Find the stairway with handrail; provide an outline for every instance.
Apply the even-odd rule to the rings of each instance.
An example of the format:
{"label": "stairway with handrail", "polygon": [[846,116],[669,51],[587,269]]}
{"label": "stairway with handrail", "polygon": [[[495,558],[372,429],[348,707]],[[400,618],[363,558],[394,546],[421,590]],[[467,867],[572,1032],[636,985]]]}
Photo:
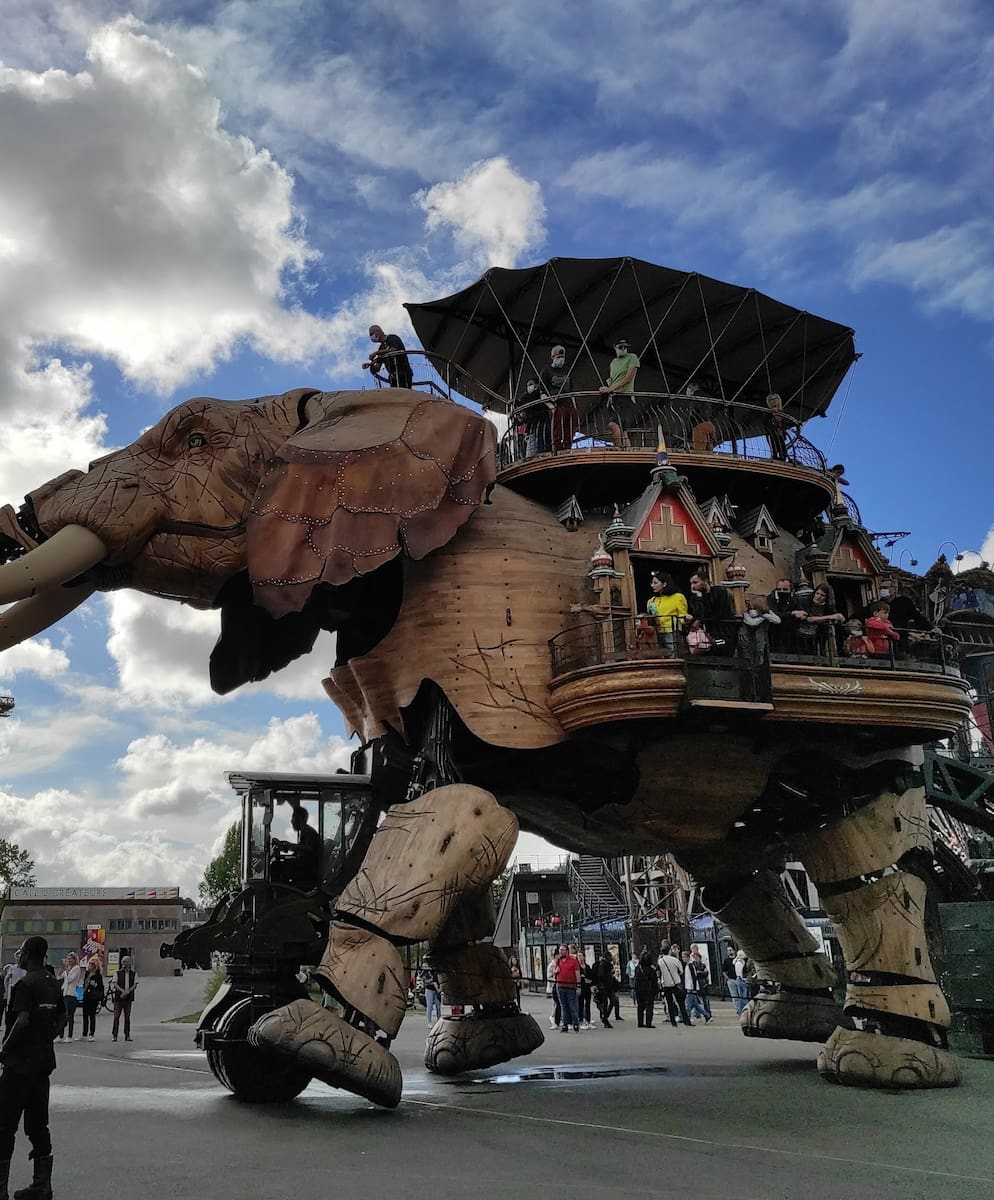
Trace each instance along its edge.
{"label": "stairway with handrail", "polygon": [[587,920],[615,920],[627,916],[627,906],[623,894],[621,882],[610,872],[604,859],[589,854],[569,859],[567,875],[570,888]]}

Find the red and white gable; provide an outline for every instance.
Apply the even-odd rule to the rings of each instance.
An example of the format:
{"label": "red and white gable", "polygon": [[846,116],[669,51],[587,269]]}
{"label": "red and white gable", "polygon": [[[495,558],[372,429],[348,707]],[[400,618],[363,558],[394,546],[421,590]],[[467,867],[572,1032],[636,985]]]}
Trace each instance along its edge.
{"label": "red and white gable", "polygon": [[836,573],[870,576],[878,574],[881,568],[874,554],[873,549],[858,532],[847,532],[839,539],[832,556],[830,571]]}
{"label": "red and white gable", "polygon": [[636,553],[673,554],[682,556],[711,557],[719,554],[719,547],[713,530],[694,501],[683,488],[676,491],[660,491],[633,535],[632,550]]}

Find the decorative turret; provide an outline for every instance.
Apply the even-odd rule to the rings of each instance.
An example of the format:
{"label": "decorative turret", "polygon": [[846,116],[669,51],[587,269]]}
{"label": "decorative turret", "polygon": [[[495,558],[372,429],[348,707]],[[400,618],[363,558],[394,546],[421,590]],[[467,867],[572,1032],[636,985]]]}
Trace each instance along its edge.
{"label": "decorative turret", "polygon": [[611,522],[606,529],[603,536],[603,547],[612,552],[621,549],[627,550],[631,548],[633,538],[635,530],[631,525],[626,524],[620,513],[619,507],[615,503],[614,510],[614,515]]}

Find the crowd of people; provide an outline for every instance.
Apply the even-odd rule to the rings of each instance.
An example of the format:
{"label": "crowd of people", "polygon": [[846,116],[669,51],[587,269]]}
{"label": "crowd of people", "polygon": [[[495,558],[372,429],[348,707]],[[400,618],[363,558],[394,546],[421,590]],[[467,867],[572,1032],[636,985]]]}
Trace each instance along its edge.
{"label": "crowd of people", "polygon": [[[708,967],[696,949],[683,950],[675,943],[664,942],[659,955],[654,957],[648,950],[633,955],[627,966],[627,980],[636,1010],[637,1028],[655,1028],[653,1018],[657,1001],[664,1003],[671,1024],[693,1025],[692,1016],[708,1025],[712,1019],[708,988],[710,981]],[[590,962],[573,944],[558,947],[551,956],[547,970],[546,991],[552,1005],[548,1020],[550,1027],[565,1032],[579,1032],[594,1029],[593,1008],[602,1029],[613,1029],[612,1021],[623,1021],[620,1010],[621,982],[617,975],[613,958],[606,949],[601,949]]]}
{"label": "crowd of people", "polygon": [[735,656],[756,667],[767,660],[771,651],[821,655],[831,652],[839,656],[874,659],[908,656],[911,631],[929,631],[930,625],[909,594],[899,592],[894,596],[890,581],[883,583],[878,597],[849,617],[829,584],[801,588],[784,576],[767,596],[751,596],[743,617],[735,616],[728,590],[713,586],[701,570],[691,576],[689,596],[679,589],[670,575],[663,571],[651,572],[650,591],[641,620],[645,631],[654,634],[656,644],[668,658],[677,654],[677,641],[682,638],[689,655],[721,654]]}

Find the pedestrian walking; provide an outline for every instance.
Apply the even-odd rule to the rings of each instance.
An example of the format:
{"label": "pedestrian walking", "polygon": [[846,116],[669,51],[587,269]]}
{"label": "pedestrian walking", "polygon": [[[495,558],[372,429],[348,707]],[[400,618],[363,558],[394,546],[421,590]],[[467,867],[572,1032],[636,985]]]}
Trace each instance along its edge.
{"label": "pedestrian walking", "polygon": [[736,953],[733,963],[735,974],[734,978],[729,980],[729,989],[732,995],[736,1013],[740,1015],[751,1001],[751,991],[748,981],[748,977],[751,972],[751,964],[744,950],[739,949]]}
{"label": "pedestrian walking", "polygon": [[633,994],[636,1006],[637,1028],[653,1028],[654,1004],[659,992],[659,977],[657,967],[652,961],[649,951],[645,950],[637,961],[633,976]]}
{"label": "pedestrian walking", "polygon": [[86,964],[83,981],[83,997],[82,1001],[83,1019],[83,1027],[82,1040],[94,1040],[95,1034],[96,1015],[104,999],[105,987],[99,961],[93,956]]}
{"label": "pedestrian walking", "polygon": [[426,1011],[426,1019],[430,1029],[441,1017],[441,993],[440,986],[435,969],[426,963],[420,970],[420,981],[424,992]]}
{"label": "pedestrian walking", "polygon": [[661,954],[657,961],[661,991],[666,1003],[670,1021],[674,1028],[678,1026],[678,1018],[687,1027],[691,1026],[684,1002],[684,991],[682,983],[683,969],[678,947],[676,955],[672,946],[668,953]]}
{"label": "pedestrian walking", "polygon": [[[693,962],[690,951],[683,951],[681,955],[683,966],[683,986],[685,993],[685,1004],[688,1016],[695,1016],[709,1024],[712,1018],[702,999],[700,976],[697,968]],[[698,959],[699,965],[703,966]]]}
{"label": "pedestrian walking", "polygon": [[602,948],[594,965],[594,976],[595,998],[602,1026],[607,1029],[612,1028],[610,1018],[612,1007],[617,1003],[618,983],[614,974],[614,965],[609,953],[606,948]]}
{"label": "pedestrian walking", "polygon": [[589,1030],[591,1026],[591,1004],[593,988],[593,969],[592,964],[588,963],[578,954],[576,946],[570,946],[570,952],[580,958],[581,970],[578,993],[580,1024],[581,1030]]}
{"label": "pedestrian walking", "polygon": [[582,967],[579,960],[570,950],[566,950],[556,959],[555,981],[561,1008],[561,1032],[567,1032],[571,1026],[575,1032],[579,1032],[578,986]]}
{"label": "pedestrian walking", "polygon": [[697,992],[698,998],[706,1014],[706,1023],[710,1022],[713,1016],[710,1003],[709,988],[711,984],[711,977],[708,963],[702,957],[700,953],[695,947],[690,950],[690,960],[697,978]]}
{"label": "pedestrian walking", "polygon": [[547,982],[546,993],[552,999],[553,1010],[549,1018],[550,1028],[558,1028],[561,1023],[561,1006],[559,994],[556,982],[556,965],[559,958],[565,951],[565,947],[557,947],[547,967]]}
{"label": "pedestrian walking", "polygon": [[18,948],[17,961],[24,973],[10,992],[6,1012],[6,1031],[0,1051],[0,1195],[7,1197],[10,1169],[17,1129],[23,1117],[24,1131],[32,1147],[33,1183],[15,1193],[15,1200],[52,1200],[52,1144],[49,1126],[49,1101],[50,1075],[57,1068],[53,1043],[65,1024],[66,1012],[61,984],[44,967],[49,945],[44,937],[31,936]]}
{"label": "pedestrian walking", "polygon": [[112,982],[113,1013],[112,1040],[116,1042],[118,1039],[120,1022],[123,1014],[125,1041],[131,1041],[131,1012],[138,983],[137,975],[130,956],[125,955],[121,961],[121,965]]}
{"label": "pedestrian walking", "polygon": [[79,964],[78,956],[74,952],[70,952],[63,961],[61,974],[58,976],[62,989],[67,1018],[64,1031],[59,1034],[60,1041],[64,1038],[71,1042],[74,1038],[74,1023],[76,1010],[82,993],[83,970]]}

